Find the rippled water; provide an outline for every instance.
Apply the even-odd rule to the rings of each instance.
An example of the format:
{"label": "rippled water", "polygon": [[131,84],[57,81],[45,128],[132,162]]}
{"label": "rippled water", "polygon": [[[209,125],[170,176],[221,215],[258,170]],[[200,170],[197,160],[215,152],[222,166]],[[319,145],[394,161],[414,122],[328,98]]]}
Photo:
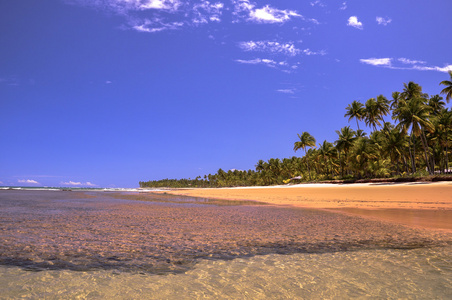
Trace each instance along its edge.
{"label": "rippled water", "polygon": [[[234,203],[232,206],[203,199],[175,198],[167,196],[149,197],[119,194],[92,193],[0,191],[0,299],[109,299],[136,299],[141,298],[164,299],[199,298],[230,299],[347,298],[354,297],[369,298],[452,299],[452,239],[449,234],[410,229],[406,227],[324,212]],[[136,197],[146,201],[129,200]]]}
{"label": "rippled water", "polygon": [[281,255],[275,254],[230,260],[202,261],[194,268],[182,274],[155,275],[108,271],[97,271],[81,272],[64,270],[54,271],[31,272],[15,267],[0,267],[0,275],[1,297],[6,299],[25,298],[42,299],[46,298],[85,299],[141,299],[145,298],[162,299],[197,299],[206,297],[212,299],[342,299],[354,297],[389,299],[452,299],[452,254],[449,248],[397,250],[371,250],[318,254],[303,254]]}

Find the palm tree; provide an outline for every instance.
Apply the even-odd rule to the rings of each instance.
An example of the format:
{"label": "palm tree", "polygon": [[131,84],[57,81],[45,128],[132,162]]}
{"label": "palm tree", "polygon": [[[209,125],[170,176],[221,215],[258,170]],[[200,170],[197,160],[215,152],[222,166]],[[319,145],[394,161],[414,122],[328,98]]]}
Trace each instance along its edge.
{"label": "palm tree", "polygon": [[446,100],[448,104],[449,102],[452,97],[452,70],[449,70],[448,72],[450,76],[450,80],[445,80],[441,82],[440,81],[440,85],[444,85],[446,86],[441,92],[441,94],[445,94],[446,96]]}
{"label": "palm tree", "polygon": [[392,110],[398,107],[399,106],[399,102],[404,100],[401,95],[401,93],[396,91],[392,93],[392,97],[393,99],[391,101],[390,107]]}
{"label": "palm tree", "polygon": [[387,115],[389,112],[389,102],[386,97],[382,96],[384,95],[379,95],[378,97],[377,95],[376,105],[376,109],[383,123],[385,122],[383,117]]}
{"label": "palm tree", "polygon": [[414,98],[417,98],[426,97],[426,94],[422,93],[422,87],[419,85],[411,81],[408,84],[404,83],[404,88],[402,93],[400,93],[400,97],[408,101]]}
{"label": "palm tree", "polygon": [[[299,139],[300,140],[296,142],[295,141],[293,150],[296,152],[298,150],[302,148],[306,155],[307,154],[306,149],[308,147],[315,147],[316,143],[315,139],[312,135],[307,132],[302,132],[302,134],[297,134]],[[311,181],[311,177],[309,163],[309,159],[306,159],[307,167],[309,175]]]}
{"label": "palm tree", "polygon": [[358,138],[354,144],[352,150],[352,154],[351,159],[352,157],[353,164],[357,173],[362,173],[364,174],[368,172],[368,162],[372,159],[377,159],[378,157],[373,144],[371,144],[369,138]]}
{"label": "palm tree", "polygon": [[354,101],[346,107],[346,115],[345,113],[344,117],[349,117],[348,121],[350,122],[351,119],[355,118],[357,123],[358,130],[360,130],[358,120],[362,120],[364,117],[364,108],[363,104],[358,101]]}
{"label": "palm tree", "polygon": [[319,144],[319,153],[321,157],[322,157],[326,167],[326,174],[331,173],[331,176],[333,176],[333,164],[332,159],[336,156],[337,152],[332,143],[328,142],[326,140],[321,144]]}
{"label": "palm tree", "polygon": [[435,128],[435,132],[434,134],[437,140],[442,152],[444,153],[443,158],[444,164],[442,164],[441,169],[442,173],[444,169],[449,170],[448,160],[449,162],[448,153],[449,147],[452,146],[452,111],[445,109],[440,112],[442,113],[434,117],[433,121]]}
{"label": "palm tree", "polygon": [[396,174],[400,174],[399,165],[399,160],[401,158],[406,168],[406,162],[404,154],[405,150],[408,146],[408,142],[406,136],[400,129],[401,128],[397,128],[391,127],[393,128],[387,128],[387,133],[385,142],[383,144],[382,149],[384,153],[388,153],[391,160],[396,167]]}
{"label": "palm tree", "polygon": [[442,97],[438,95],[435,95],[431,97],[430,98],[428,101],[428,105],[431,107],[433,115],[438,115],[445,107],[445,102],[441,100],[443,99]]}
{"label": "palm tree", "polygon": [[382,119],[379,106],[375,98],[371,98],[366,101],[365,105],[364,114],[364,118],[366,123],[369,127],[373,127],[374,131],[376,131],[376,125],[381,126],[380,122]]}
{"label": "palm tree", "polygon": [[[421,137],[421,141],[424,149],[425,160],[429,173],[433,173],[433,170],[430,165],[428,158],[427,143],[424,132],[427,129],[430,133],[434,131],[434,126],[429,120],[429,116],[431,110],[429,106],[424,104],[424,98],[418,96],[414,96],[410,100],[405,103],[394,110],[394,118],[400,121],[398,125],[402,130],[405,134],[411,127],[411,133],[417,137]],[[412,163],[414,167],[414,159],[412,155]]]}
{"label": "palm tree", "polygon": [[336,132],[338,135],[338,140],[335,141],[336,147],[339,151],[344,151],[345,158],[344,159],[345,163],[347,160],[349,151],[353,144],[357,138],[356,136],[356,132],[348,126],[347,127],[343,127],[340,131],[336,130]]}

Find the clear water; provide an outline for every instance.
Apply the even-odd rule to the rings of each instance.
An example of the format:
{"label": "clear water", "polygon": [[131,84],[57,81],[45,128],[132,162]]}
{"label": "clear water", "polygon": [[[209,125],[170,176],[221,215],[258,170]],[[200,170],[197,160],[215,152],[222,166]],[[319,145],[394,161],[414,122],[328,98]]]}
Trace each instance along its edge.
{"label": "clear water", "polygon": [[452,240],[449,234],[423,231],[346,216],[321,212],[235,204],[235,206],[207,205],[205,200],[192,200],[165,197],[160,204],[154,197],[151,202],[121,199],[120,195],[93,193],[0,191],[0,299],[279,299],[342,299],[353,298],[376,299],[452,299]]}
{"label": "clear water", "polygon": [[333,299],[360,298],[387,299],[452,299],[452,253],[450,248],[441,247],[433,249],[352,251],[335,253],[279,255],[275,254],[230,260],[201,261],[192,269],[182,274],[155,275],[109,271],[94,271],[82,272],[63,270],[32,272],[15,267],[0,267],[0,276],[1,298],[6,299],[186,299]]}

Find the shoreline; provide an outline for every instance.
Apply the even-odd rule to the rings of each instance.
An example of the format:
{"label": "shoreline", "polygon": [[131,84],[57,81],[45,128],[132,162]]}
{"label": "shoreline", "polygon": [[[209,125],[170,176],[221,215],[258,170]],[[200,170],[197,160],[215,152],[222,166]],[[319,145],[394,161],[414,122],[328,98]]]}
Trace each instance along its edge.
{"label": "shoreline", "polygon": [[155,193],[165,193],[175,195],[230,200],[247,200],[263,202],[273,205],[317,209],[350,215],[360,216],[360,217],[405,225],[412,227],[445,231],[452,233],[452,186],[452,182],[411,182],[409,183],[373,183],[331,184],[326,183],[314,184],[303,184],[284,186],[247,187],[190,189],[175,189]]}

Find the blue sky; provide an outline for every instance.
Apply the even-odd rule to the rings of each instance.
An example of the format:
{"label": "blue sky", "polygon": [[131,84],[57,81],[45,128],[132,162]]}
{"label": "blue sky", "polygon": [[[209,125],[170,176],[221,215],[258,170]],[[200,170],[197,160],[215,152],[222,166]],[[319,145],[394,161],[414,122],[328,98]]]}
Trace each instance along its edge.
{"label": "blue sky", "polygon": [[452,26],[452,1],[446,0],[355,0],[351,1],[311,0],[250,1],[246,0],[192,1],[170,0],[5,0],[0,3],[0,185],[124,187],[137,187],[139,181],[202,176],[223,169],[253,169],[258,160],[298,155],[291,150],[299,132],[308,131],[320,142],[337,140],[335,130],[348,125],[355,129],[356,124],[344,118],[345,107],[354,100],[365,101],[380,94],[390,98],[393,91],[401,91],[404,83],[411,81],[421,84],[425,93],[438,94],[441,89],[439,82],[449,78],[446,70],[452,70],[451,40]]}

